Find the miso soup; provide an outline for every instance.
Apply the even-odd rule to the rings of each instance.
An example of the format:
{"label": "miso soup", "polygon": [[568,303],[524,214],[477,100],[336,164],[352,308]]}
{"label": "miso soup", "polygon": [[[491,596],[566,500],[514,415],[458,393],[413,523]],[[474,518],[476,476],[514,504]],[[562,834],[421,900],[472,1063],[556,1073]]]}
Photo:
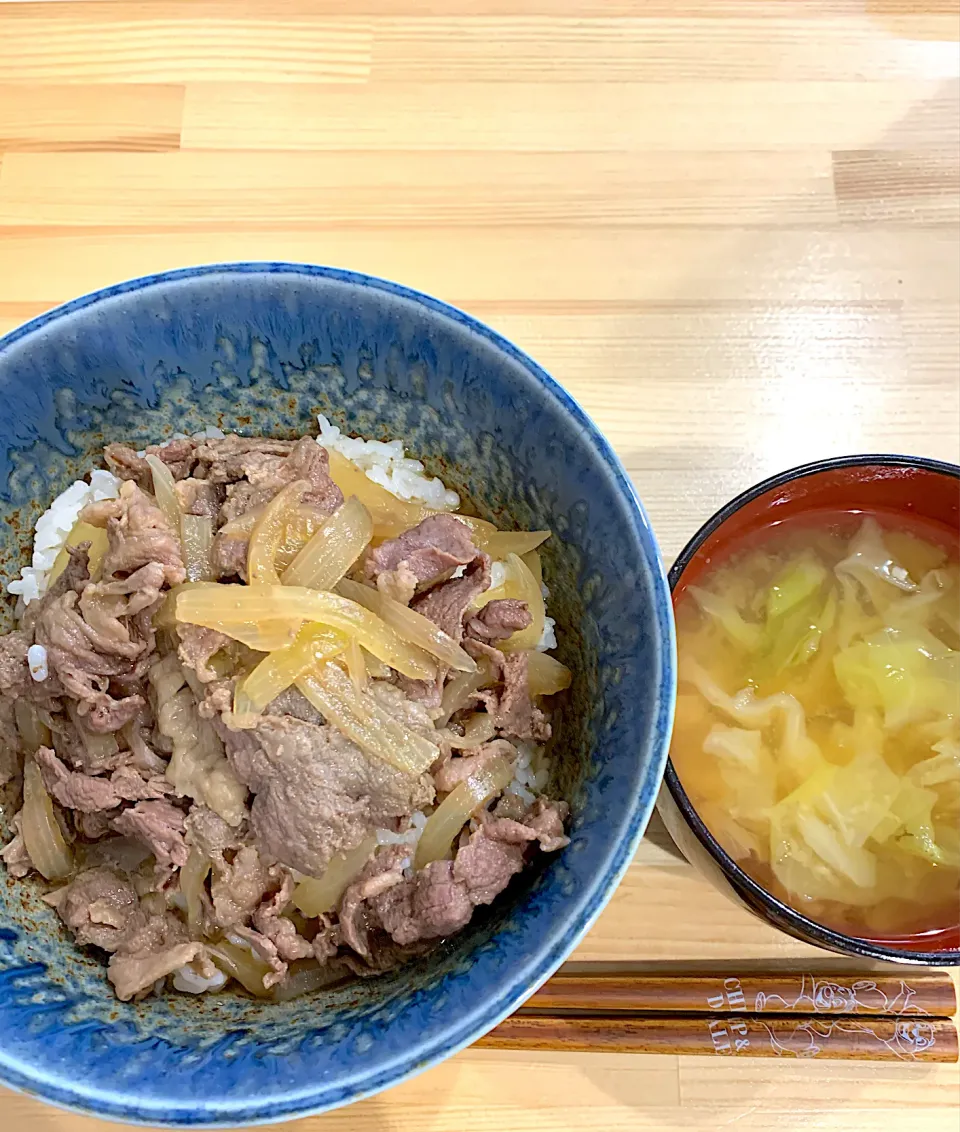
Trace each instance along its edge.
{"label": "miso soup", "polygon": [[752,878],[798,911],[847,935],[885,938],[949,927],[957,923],[960,888],[960,577],[955,537],[936,525],[905,528],[900,518],[833,513],[783,522],[762,532],[682,589],[677,598],[679,693],[671,757],[683,787],[714,837]]}

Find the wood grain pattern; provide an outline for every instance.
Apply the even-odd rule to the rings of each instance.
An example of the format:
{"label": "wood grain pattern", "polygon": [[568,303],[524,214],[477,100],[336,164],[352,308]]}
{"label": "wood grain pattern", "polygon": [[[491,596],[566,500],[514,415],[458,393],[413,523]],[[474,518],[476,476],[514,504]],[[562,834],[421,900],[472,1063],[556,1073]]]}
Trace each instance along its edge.
{"label": "wood grain pattern", "polygon": [[512,1015],[475,1043],[485,1049],[581,1053],[614,1052],[631,1055],[656,1053],[683,1057],[710,1054],[725,1058],[774,1058],[783,1061],[799,1057],[806,1059],[896,1062],[956,1063],[959,1036],[953,1019],[935,1019],[923,1022],[923,1046],[904,1050],[900,1023],[889,1019],[785,1017],[730,1016],[698,1017],[659,1016],[602,1018]]}
{"label": "wood grain pattern", "polygon": [[678,971],[648,970],[608,972],[560,970],[521,1006],[520,1014],[554,1015],[571,1011],[596,1015],[645,1014],[812,1014],[822,1009],[825,1017],[848,1015],[924,1015],[949,1019],[957,1010],[956,988],[948,971],[890,967],[881,971],[847,971],[843,977],[807,971],[744,970],[731,966],[710,971],[695,967]]}
{"label": "wood grain pattern", "polygon": [[[582,403],[614,443],[641,493],[668,560],[718,504],[762,476],[807,459],[853,451],[900,450],[957,460],[960,455],[960,67],[958,0],[444,0],[70,0],[0,4],[0,332],[88,289],[144,272],[212,259],[285,258],[340,264],[392,277],[464,306],[534,354]],[[297,1123],[298,1132],[613,1131],[737,1128],[739,1132],[956,1132],[959,1076],[955,1067],[471,1050],[386,1094],[327,1117]],[[757,922],[698,880],[655,821],[613,900],[576,952],[573,963],[740,963],[746,969],[825,957]],[[3,1094],[0,1125],[10,1132],[105,1132],[112,1127]]]}

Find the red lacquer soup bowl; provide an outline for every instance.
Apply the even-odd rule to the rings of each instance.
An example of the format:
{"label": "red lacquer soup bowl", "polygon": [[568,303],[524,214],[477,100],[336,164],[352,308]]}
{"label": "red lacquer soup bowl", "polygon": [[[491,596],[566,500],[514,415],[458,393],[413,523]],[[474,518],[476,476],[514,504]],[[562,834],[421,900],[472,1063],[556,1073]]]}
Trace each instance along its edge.
{"label": "red lacquer soup bowl", "polygon": [[[675,605],[688,585],[698,582],[708,571],[768,529],[782,522],[826,515],[868,513],[895,524],[900,519],[905,527],[930,531],[955,554],[960,551],[960,467],[928,459],[901,456],[861,455],[823,461],[792,469],[755,485],[723,507],[697,532],[678,557],[668,575]],[[758,884],[727,854],[702,821],[682,785],[673,763],[669,761],[657,805],[665,824],[685,856],[714,885],[768,923],[805,942],[843,954],[927,965],[960,965],[960,908],[957,923],[917,934],[884,938],[861,938],[845,934],[810,919]]]}

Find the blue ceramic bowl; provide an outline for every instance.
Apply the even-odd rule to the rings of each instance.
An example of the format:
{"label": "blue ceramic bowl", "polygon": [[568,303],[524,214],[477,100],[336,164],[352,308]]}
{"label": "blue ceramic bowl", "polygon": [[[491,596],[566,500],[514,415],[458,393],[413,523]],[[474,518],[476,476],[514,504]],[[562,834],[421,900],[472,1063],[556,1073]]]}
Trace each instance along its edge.
{"label": "blue ceramic bowl", "polygon": [[60,307],[0,340],[0,510],[7,522],[0,547],[0,575],[10,577],[24,559],[35,518],[54,495],[96,463],[105,440],[148,442],[213,424],[247,433],[292,436],[312,431],[317,411],[366,436],[398,437],[487,517],[518,526],[554,530],[545,566],[563,659],[576,673],[558,726],[555,789],[572,802],[571,845],[514,884],[484,916],[427,958],[384,976],[281,1005],[262,1004],[230,994],[198,999],[177,996],[130,1006],[115,1001],[98,957],[76,949],[31,886],[0,877],[0,1082],[64,1106],[124,1121],[173,1126],[236,1125],[279,1120],[339,1106],[390,1086],[467,1046],[506,1016],[557,968],[597,916],[634,853],[654,804],[666,757],[675,694],[674,643],[670,600],[658,548],[638,499],[614,453],[577,405],[531,360],[488,328],[434,299],[374,278],[313,266],[264,263],[192,268],[123,283]]}

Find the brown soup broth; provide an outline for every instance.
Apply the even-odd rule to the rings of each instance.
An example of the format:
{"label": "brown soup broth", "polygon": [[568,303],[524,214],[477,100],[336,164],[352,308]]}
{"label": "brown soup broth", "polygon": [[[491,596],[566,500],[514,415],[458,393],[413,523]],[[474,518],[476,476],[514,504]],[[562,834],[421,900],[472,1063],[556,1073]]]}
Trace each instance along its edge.
{"label": "brown soup broth", "polygon": [[755,881],[807,916],[847,934],[881,938],[912,934],[957,924],[960,897],[960,668],[960,575],[957,534],[942,526],[897,514],[825,511],[785,520],[743,539],[735,549],[684,574],[675,594],[680,681],[671,759],[691,802],[721,845]]}

